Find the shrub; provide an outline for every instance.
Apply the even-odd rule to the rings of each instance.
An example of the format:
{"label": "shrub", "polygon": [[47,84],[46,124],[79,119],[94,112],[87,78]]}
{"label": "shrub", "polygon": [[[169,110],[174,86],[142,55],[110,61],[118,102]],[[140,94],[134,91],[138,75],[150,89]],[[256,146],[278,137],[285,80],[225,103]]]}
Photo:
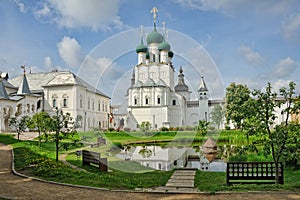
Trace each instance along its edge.
{"label": "shrub", "polygon": [[243,161],[247,161],[247,156],[245,155],[233,155],[235,156],[231,156],[229,157],[229,161],[236,161],[240,162]]}
{"label": "shrub", "polygon": [[230,126],[226,125],[225,128],[225,130],[230,130],[231,129]]}
{"label": "shrub", "polygon": [[109,128],[108,129],[109,133],[110,132],[114,131],[114,129],[115,128],[111,127]]}
{"label": "shrub", "polygon": [[165,127],[160,128],[161,131],[169,131],[169,128]]}

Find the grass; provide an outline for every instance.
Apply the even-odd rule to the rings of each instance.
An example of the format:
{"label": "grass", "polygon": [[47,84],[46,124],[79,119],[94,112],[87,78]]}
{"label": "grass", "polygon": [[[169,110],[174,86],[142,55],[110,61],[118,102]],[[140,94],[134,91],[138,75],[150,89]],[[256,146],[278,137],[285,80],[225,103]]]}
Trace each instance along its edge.
{"label": "grass", "polygon": [[[134,162],[123,163],[116,161],[109,162],[111,172],[101,172],[95,167],[86,166],[82,168],[87,171],[80,171],[73,169],[61,162],[55,162],[54,145],[52,142],[42,143],[42,147],[38,147],[38,143],[35,141],[18,141],[7,135],[0,135],[0,142],[10,144],[14,147],[15,159],[15,166],[17,171],[48,180],[53,181],[78,185],[82,185],[96,187],[112,189],[127,189],[144,188],[155,187],[165,185],[172,173],[173,172],[165,172],[156,170],[152,170],[149,168],[144,167]],[[81,163],[74,154],[70,154],[68,158],[71,163],[81,167]],[[130,169],[127,173],[121,170],[116,170],[117,166],[121,169],[127,168]],[[61,151],[61,153],[66,153],[66,151]]]}
{"label": "grass", "polygon": [[[82,166],[81,160],[77,160],[77,156],[71,152],[67,157],[68,162],[79,167],[86,171],[80,171],[73,169],[61,162],[55,162],[55,147],[53,142],[43,143],[40,148],[37,141],[18,141],[10,135],[6,135],[0,134],[0,143],[11,144],[14,148],[16,169],[21,172],[48,180],[66,183],[112,189],[124,189],[147,188],[156,187],[165,185],[173,171],[168,172],[158,171],[154,170],[131,161],[121,161],[116,158],[108,157],[108,162],[109,172],[100,172],[96,167]],[[99,148],[91,148],[91,150],[100,152],[102,157],[107,157],[106,152],[113,147],[113,144],[119,146],[136,143],[152,143],[164,141],[169,144],[171,140],[175,143],[191,142],[201,144],[207,137],[198,136],[195,132],[150,132],[148,133],[134,132],[127,133],[123,132],[114,132],[102,133],[89,132],[85,133],[80,133],[74,137],[83,138],[87,142],[96,142],[98,136],[102,136],[107,139],[108,144]],[[235,184],[231,186],[226,186],[226,174],[223,172],[209,172],[197,171],[195,179],[195,185],[201,191],[213,193],[220,191],[279,191],[286,190],[299,192],[300,188],[300,170],[296,170],[285,168],[285,185],[266,184],[262,185],[250,184]],[[222,144],[245,144],[248,142],[242,132],[233,131],[223,131],[220,133],[210,133],[209,136],[217,138]],[[265,161],[271,158],[265,158],[262,154],[250,154],[246,157],[248,161]],[[60,153],[68,153],[76,150],[76,148],[85,147],[77,143],[77,146],[72,146],[67,150],[61,150]],[[69,140],[63,141],[68,142]]]}
{"label": "grass", "polygon": [[226,185],[226,172],[207,172],[198,170],[195,177],[195,185],[200,191],[214,193],[218,191],[295,191],[299,192],[300,188],[300,170],[295,170],[288,168],[284,170],[284,184],[278,184],[280,185],[272,184],[234,184],[230,186]]}

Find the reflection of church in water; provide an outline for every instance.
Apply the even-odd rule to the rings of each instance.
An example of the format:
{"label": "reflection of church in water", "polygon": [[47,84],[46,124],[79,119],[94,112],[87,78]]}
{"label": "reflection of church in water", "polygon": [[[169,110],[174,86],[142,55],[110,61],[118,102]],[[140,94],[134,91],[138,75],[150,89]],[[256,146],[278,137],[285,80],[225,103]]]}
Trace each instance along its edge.
{"label": "reflection of church in water", "polygon": [[185,83],[184,70],[180,66],[177,82],[175,80],[175,69],[172,61],[174,54],[171,50],[171,46],[168,42],[166,30],[164,24],[162,34],[157,31],[156,22],[156,14],[158,10],[154,7],[152,11],[154,19],[154,24],[152,32],[146,38],[146,46],[144,43],[142,33],[140,43],[136,49],[138,63],[134,66],[131,80],[131,84],[127,92],[127,100],[128,98],[127,110],[121,114],[119,110],[115,114],[116,127],[127,127],[131,129],[137,129],[139,124],[143,122],[150,122],[152,129],[158,129],[162,127],[174,127],[193,126],[197,125],[199,120],[205,120],[209,121],[209,111],[213,104],[209,99],[209,91],[203,76],[199,78],[199,86],[197,92],[198,99],[191,99],[189,87]]}

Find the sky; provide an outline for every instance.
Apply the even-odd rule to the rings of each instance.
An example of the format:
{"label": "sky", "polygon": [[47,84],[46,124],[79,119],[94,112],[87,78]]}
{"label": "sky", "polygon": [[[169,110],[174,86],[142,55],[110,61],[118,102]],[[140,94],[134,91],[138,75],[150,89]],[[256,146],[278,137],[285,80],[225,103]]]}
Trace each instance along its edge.
{"label": "sky", "polygon": [[9,73],[10,78],[23,74],[20,65],[25,65],[28,73],[30,67],[32,72],[48,72],[55,69],[71,71],[113,98],[113,103],[118,103],[129,85],[132,69],[137,62],[135,48],[140,42],[141,35],[140,26],[144,26],[142,37],[145,41],[146,35],[151,32],[153,25],[153,15],[150,11],[154,6],[158,8],[157,19],[158,30],[162,32],[161,28],[164,20],[168,33],[168,41],[175,54],[173,62],[177,75],[180,65],[184,70],[186,81],[192,91],[198,89],[200,74],[204,76],[211,93],[212,98],[222,98],[226,87],[232,82],[240,84],[245,84],[251,89],[263,89],[269,81],[276,90],[292,81],[296,82],[298,94],[300,90],[300,0],[292,0],[186,0],[88,0],[0,0],[0,71]]}

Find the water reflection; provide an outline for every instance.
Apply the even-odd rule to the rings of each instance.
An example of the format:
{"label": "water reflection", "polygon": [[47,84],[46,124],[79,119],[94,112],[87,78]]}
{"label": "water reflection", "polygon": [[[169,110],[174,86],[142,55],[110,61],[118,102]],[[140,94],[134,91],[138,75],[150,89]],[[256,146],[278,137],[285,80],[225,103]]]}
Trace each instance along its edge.
{"label": "water reflection", "polygon": [[167,147],[163,147],[154,145],[146,146],[127,146],[116,156],[122,159],[135,161],[147,167],[159,170],[167,171],[171,170],[175,168],[184,168],[182,167],[190,168],[194,168],[205,171],[225,171],[226,165],[224,161],[216,158],[217,154],[217,146],[213,145],[212,141],[209,141],[210,144],[206,145],[205,144],[201,147],[187,147],[181,146]]}

